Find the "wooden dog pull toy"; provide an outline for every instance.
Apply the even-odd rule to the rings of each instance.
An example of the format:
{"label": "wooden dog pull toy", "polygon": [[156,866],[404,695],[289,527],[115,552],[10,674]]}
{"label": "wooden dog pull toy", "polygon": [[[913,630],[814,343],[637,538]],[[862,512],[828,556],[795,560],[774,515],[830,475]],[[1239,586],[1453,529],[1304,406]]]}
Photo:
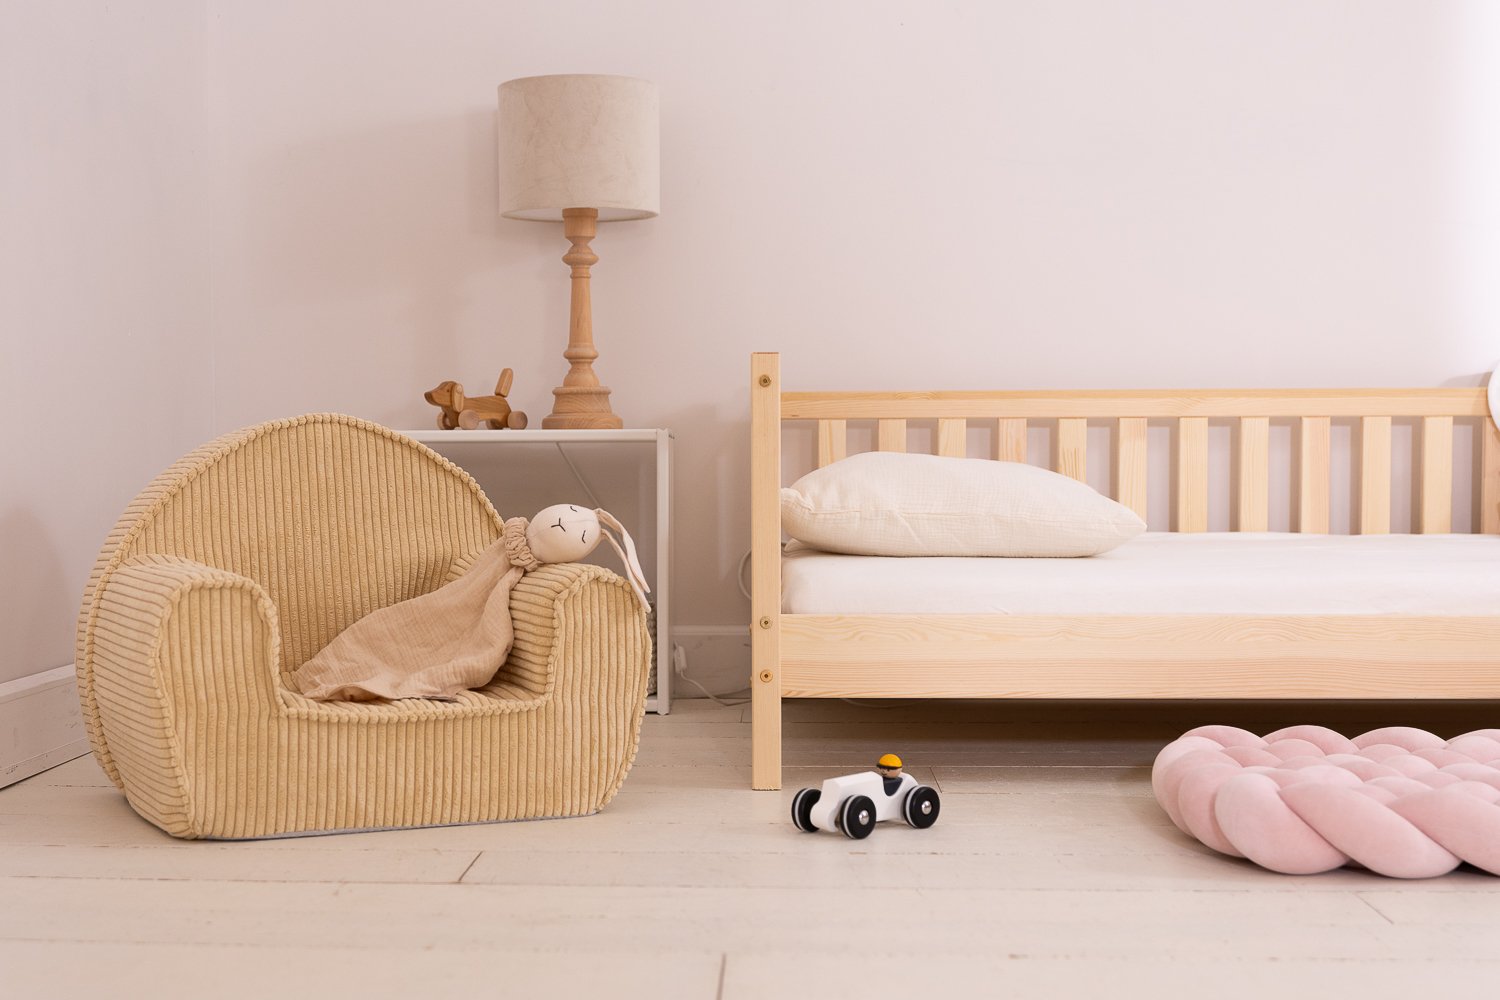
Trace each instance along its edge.
{"label": "wooden dog pull toy", "polygon": [[466,398],[462,385],[455,381],[445,381],[424,394],[425,401],[439,408],[438,427],[447,430],[458,428],[472,430],[484,426],[494,429],[524,429],[529,421],[525,412],[512,409],[506,398],[511,388],[514,370],[505,367],[501,373],[497,382],[494,395]]}

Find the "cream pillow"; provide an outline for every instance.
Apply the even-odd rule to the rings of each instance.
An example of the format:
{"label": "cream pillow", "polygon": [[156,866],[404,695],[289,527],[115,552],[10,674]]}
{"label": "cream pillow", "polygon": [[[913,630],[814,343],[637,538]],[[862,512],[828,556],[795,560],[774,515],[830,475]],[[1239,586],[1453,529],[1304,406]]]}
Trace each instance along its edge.
{"label": "cream pillow", "polygon": [[992,556],[1065,557],[1088,556],[1107,551],[1145,531],[1145,524],[1134,512],[1071,478],[1023,463],[879,452],[854,455],[806,475],[780,493],[783,528],[791,537],[819,549],[850,554],[897,556]]}

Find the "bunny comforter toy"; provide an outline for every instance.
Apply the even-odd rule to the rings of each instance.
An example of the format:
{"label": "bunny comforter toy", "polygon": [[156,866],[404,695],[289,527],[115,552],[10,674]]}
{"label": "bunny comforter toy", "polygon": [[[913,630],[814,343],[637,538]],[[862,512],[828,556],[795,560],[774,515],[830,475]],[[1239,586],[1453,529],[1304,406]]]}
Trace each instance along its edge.
{"label": "bunny comforter toy", "polygon": [[649,610],[646,595],[649,591],[630,535],[616,518],[603,509],[587,509],[568,504],[559,504],[545,508],[529,521],[519,518],[507,522],[506,528],[517,522],[523,522],[527,545],[539,564],[579,561],[592,553],[601,539],[607,539],[619,556],[625,568],[627,577],[643,606]]}
{"label": "bunny comforter toy", "polygon": [[358,700],[418,698],[453,699],[459,692],[485,686],[504,664],[513,638],[509,594],[523,574],[544,564],[577,561],[591,554],[601,540],[608,540],[623,562],[627,578],[643,608],[648,609],[646,583],[630,535],[609,512],[561,503],[544,509],[531,519],[513,518],[506,521],[500,538],[478,555],[456,580],[430,593],[375,611],[354,623],[291,675],[292,685],[307,697],[319,700]]}

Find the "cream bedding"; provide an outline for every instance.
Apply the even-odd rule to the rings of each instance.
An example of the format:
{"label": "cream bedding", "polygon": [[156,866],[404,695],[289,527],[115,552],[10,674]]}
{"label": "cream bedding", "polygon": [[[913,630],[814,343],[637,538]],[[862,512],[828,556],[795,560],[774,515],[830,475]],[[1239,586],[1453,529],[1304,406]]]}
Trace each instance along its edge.
{"label": "cream bedding", "polygon": [[1146,533],[1105,554],[1073,559],[982,558],[898,558],[830,554],[792,544],[783,561],[783,612],[803,614],[1229,614],[1262,615],[1371,614],[1500,615],[1500,536],[1467,534],[1343,536],[1276,533]]}

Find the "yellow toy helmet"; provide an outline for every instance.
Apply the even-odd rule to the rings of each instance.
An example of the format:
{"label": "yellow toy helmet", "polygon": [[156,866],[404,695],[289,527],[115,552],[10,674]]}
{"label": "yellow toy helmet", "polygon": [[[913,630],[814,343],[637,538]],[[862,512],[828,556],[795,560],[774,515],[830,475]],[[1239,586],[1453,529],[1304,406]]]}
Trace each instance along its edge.
{"label": "yellow toy helmet", "polygon": [[900,768],[903,766],[901,758],[894,754],[887,753],[881,756],[877,763],[877,767],[884,768]]}

